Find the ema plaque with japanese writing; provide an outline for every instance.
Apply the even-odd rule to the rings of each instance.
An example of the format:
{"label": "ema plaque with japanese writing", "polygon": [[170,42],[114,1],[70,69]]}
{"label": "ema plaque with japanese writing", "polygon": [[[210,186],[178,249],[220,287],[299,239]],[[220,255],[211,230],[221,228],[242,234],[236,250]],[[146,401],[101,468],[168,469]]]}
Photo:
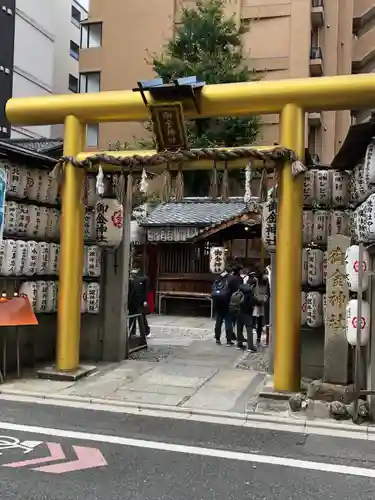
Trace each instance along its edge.
{"label": "ema plaque with japanese writing", "polygon": [[326,298],[325,329],[324,364],[324,379],[331,383],[337,383],[346,384],[348,381],[348,343],[346,337],[346,308],[349,298],[349,289],[346,277],[345,254],[347,249],[350,245],[350,238],[343,235],[336,235],[328,238],[327,265]]}
{"label": "ema plaque with japanese writing", "polygon": [[168,150],[166,151],[187,150],[188,148],[188,144],[183,112],[182,103],[169,103],[171,104],[150,105],[149,108],[151,112],[152,120],[158,148],[158,151]]}

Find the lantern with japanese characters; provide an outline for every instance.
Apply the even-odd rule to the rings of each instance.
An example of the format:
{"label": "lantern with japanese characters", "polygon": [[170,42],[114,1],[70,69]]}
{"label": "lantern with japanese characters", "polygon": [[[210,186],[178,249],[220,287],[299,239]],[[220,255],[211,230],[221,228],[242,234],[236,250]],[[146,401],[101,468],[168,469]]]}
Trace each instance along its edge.
{"label": "lantern with japanese characters", "polygon": [[322,272],[322,279],[323,283],[326,283],[327,278],[328,266],[328,252],[326,251],[323,252]]}
{"label": "lantern with japanese characters", "polygon": [[19,294],[22,295],[26,295],[28,298],[31,306],[34,312],[36,312],[37,306],[37,287],[36,282],[32,281],[30,281],[22,283],[19,289]]}
{"label": "lantern with japanese characters", "polygon": [[92,314],[98,314],[100,309],[100,285],[97,283],[89,283],[87,286],[87,313]]}
{"label": "lantern with japanese characters", "polygon": [[330,170],[319,170],[317,173],[315,183],[316,181],[316,196],[315,194],[316,199],[315,201],[320,205],[329,205],[331,201],[331,176],[332,174]]}
{"label": "lantern with japanese characters", "polygon": [[218,247],[214,247],[210,248],[210,271],[215,274],[219,274],[223,272],[225,269],[225,248],[221,246],[216,246]]}
{"label": "lantern with japanese characters", "polygon": [[87,283],[82,283],[81,302],[81,314],[83,314],[87,313],[88,306],[87,299],[87,290],[88,286]]}
{"label": "lantern with japanese characters", "polygon": [[47,283],[46,304],[46,308],[45,312],[47,313],[51,313],[56,311],[57,309],[57,298],[58,290],[57,283],[53,281],[48,281]]}
{"label": "lantern with japanese characters", "polygon": [[86,255],[87,261],[87,275],[91,277],[99,277],[101,273],[101,256],[102,256],[100,247],[95,246],[88,246],[86,251],[87,251]]}
{"label": "lantern with japanese characters", "polygon": [[313,239],[314,215],[312,211],[310,210],[309,210],[304,210],[303,212],[302,231],[302,235],[303,245],[307,245],[311,243]]}
{"label": "lantern with japanese characters", "polygon": [[308,251],[308,264],[307,281],[310,286],[320,286],[323,282],[323,257],[324,255],[322,250],[314,248],[310,248]]}
{"label": "lantern with japanese characters", "polygon": [[322,297],[321,293],[316,291],[312,291],[307,293],[307,315],[306,322],[309,327],[313,328],[317,328],[323,325]]}
{"label": "lantern with japanese characters", "polygon": [[374,143],[370,143],[367,147],[364,164],[365,168],[368,173],[368,179],[370,184],[375,184],[375,145]]}
{"label": "lantern with japanese characters", "polygon": [[303,326],[306,324],[307,320],[307,296],[306,292],[302,291],[301,294],[301,326]]}
{"label": "lantern with japanese characters", "polygon": [[335,207],[346,207],[349,203],[349,173],[345,171],[335,170],[332,173],[332,205]]}
{"label": "lantern with japanese characters", "polygon": [[42,275],[47,274],[49,255],[49,244],[45,242],[39,242],[41,243],[37,243],[37,247],[38,251],[37,257],[36,274],[38,275]]}
{"label": "lantern with japanese characters", "polygon": [[[346,265],[346,270],[347,278],[350,290],[354,292],[358,292],[359,282],[359,245],[353,245],[347,248],[345,257]],[[362,267],[363,271],[362,276],[362,290],[365,291],[367,290],[369,281],[369,274],[370,258],[368,253],[364,248],[363,252],[363,256]]]}
{"label": "lantern with japanese characters", "polygon": [[303,250],[302,248],[302,255],[301,278],[301,282],[304,286],[305,285],[308,283],[308,249],[304,248]]}
{"label": "lantern with japanese characters", "polygon": [[[353,299],[348,302],[346,309],[346,336],[349,344],[356,346],[357,344],[357,336],[358,314],[358,299]],[[367,301],[362,301],[361,322],[360,320],[361,330],[360,341],[360,345],[363,346],[367,345],[369,340],[370,324],[370,307]]]}
{"label": "lantern with japanese characters", "polygon": [[11,240],[4,240],[4,255],[2,261],[2,266],[0,272],[0,274],[7,276],[15,275],[16,265],[16,254],[17,246],[15,241]]}
{"label": "lantern with japanese characters", "polygon": [[11,202],[7,201],[5,205],[5,216],[4,233],[8,235],[13,235],[17,234],[18,226],[18,204],[15,202]]}
{"label": "lantern with japanese characters", "polygon": [[277,205],[275,200],[269,200],[263,204],[262,209],[262,225],[261,229],[262,233],[262,241],[265,248],[269,250],[274,250],[276,247],[276,227],[277,209]]}
{"label": "lantern with japanese characters", "polygon": [[36,312],[39,313],[46,313],[47,311],[47,297],[48,283],[45,281],[37,281],[36,284]]}
{"label": "lantern with japanese characters", "polygon": [[322,303],[323,319],[324,323],[326,322],[327,318],[327,296],[328,295],[324,294],[322,296]]}
{"label": "lantern with japanese characters", "polygon": [[25,274],[26,268],[27,254],[28,248],[27,243],[21,240],[17,240],[16,243],[16,258],[15,273],[17,276],[21,276]]}
{"label": "lantern with japanese characters", "polygon": [[347,235],[349,231],[349,224],[348,215],[343,211],[335,210],[330,213],[329,218],[329,226],[328,231],[330,237],[334,235],[339,234]]}
{"label": "lantern with japanese characters", "polygon": [[328,235],[329,217],[330,213],[326,210],[317,210],[313,212],[314,219],[313,220],[313,236],[312,241],[319,245],[325,245],[327,242]]}
{"label": "lantern with japanese characters", "polygon": [[375,241],[375,194],[371,194],[356,210],[354,213],[357,220],[357,241],[363,241],[370,242]]}
{"label": "lantern with japanese characters", "polygon": [[115,199],[104,198],[96,202],[95,211],[96,238],[98,246],[111,247],[117,247],[121,244],[123,228],[123,208],[121,203]]}
{"label": "lantern with japanese characters", "polygon": [[36,201],[40,201],[40,195],[42,187],[43,175],[41,169],[33,169],[28,171],[28,190],[27,197],[31,200]]}
{"label": "lantern with japanese characters", "polygon": [[304,181],[303,202],[304,206],[312,206],[315,200],[315,192],[316,178],[318,171],[312,169],[305,172],[304,177]]}

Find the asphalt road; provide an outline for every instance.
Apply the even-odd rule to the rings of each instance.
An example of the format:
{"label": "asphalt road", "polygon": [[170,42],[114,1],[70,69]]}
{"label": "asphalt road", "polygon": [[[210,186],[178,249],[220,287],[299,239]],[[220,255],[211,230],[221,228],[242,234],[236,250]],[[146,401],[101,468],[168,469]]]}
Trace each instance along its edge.
{"label": "asphalt road", "polygon": [[375,496],[375,442],[265,430],[178,420],[135,416],[118,413],[24,403],[18,403],[0,400],[0,500],[241,500],[301,500],[373,500]]}

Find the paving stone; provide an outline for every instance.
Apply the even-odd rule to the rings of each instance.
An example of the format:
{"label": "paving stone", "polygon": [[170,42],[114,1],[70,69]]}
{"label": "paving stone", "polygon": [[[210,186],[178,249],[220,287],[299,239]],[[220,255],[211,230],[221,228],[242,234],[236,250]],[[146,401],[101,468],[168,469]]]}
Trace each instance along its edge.
{"label": "paving stone", "polygon": [[126,401],[133,402],[154,404],[161,405],[165,405],[176,406],[185,398],[180,394],[164,394],[148,392],[136,391],[120,390],[107,397],[107,399]]}

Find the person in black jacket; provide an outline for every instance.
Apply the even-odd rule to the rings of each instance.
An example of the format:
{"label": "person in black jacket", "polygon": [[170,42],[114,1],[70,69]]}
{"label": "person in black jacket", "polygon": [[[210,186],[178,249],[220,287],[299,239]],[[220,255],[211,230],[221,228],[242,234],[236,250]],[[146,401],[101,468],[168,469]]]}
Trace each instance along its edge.
{"label": "person in black jacket", "polygon": [[141,315],[130,319],[129,324],[130,335],[134,335],[136,332],[137,319],[140,328],[141,334],[144,333],[148,338],[150,335],[150,328],[147,320],[146,311],[148,306],[147,297],[149,286],[149,281],[147,277],[141,274],[139,268],[132,268],[129,284],[129,292],[128,305],[129,315]]}
{"label": "person in black jacket", "polygon": [[256,297],[254,293],[254,286],[255,284],[251,277],[247,276],[243,279],[243,283],[239,288],[239,293],[242,294],[239,303],[239,308],[237,320],[237,349],[245,349],[244,345],[245,339],[243,335],[244,326],[247,334],[247,349],[252,352],[256,352],[253,339],[253,311],[255,305],[260,305],[260,301]]}

